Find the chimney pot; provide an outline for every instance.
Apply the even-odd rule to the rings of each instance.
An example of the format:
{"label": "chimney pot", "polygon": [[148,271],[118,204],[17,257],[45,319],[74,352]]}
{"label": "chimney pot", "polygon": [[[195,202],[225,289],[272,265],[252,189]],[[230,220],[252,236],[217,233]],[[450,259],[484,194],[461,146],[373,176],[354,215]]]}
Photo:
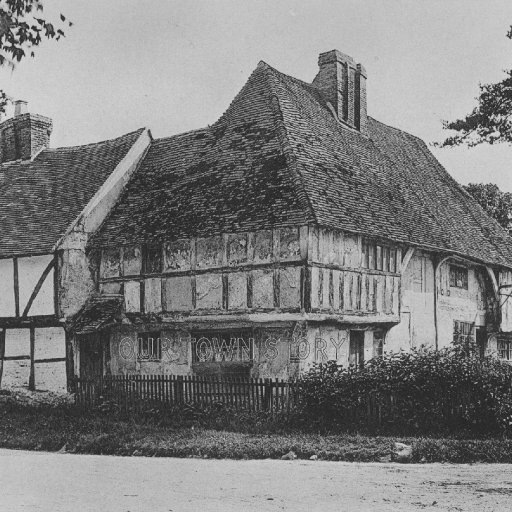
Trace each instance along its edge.
{"label": "chimney pot", "polygon": [[14,102],[14,117],[17,117],[23,114],[28,113],[28,105],[27,101],[21,100],[17,100],[15,101]]}

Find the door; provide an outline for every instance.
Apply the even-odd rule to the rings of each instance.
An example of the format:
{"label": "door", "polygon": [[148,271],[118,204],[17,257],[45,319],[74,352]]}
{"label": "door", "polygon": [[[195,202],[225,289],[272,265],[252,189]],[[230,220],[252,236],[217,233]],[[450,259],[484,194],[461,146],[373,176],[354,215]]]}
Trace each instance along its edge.
{"label": "door", "polygon": [[478,355],[482,358],[485,357],[486,352],[487,348],[487,336],[486,329],[482,327],[477,327],[476,330],[476,339],[477,351]]}
{"label": "door", "polygon": [[80,378],[91,380],[99,379],[103,374],[103,356],[102,339],[99,334],[88,334],[86,335],[81,335],[79,340],[80,352]]}

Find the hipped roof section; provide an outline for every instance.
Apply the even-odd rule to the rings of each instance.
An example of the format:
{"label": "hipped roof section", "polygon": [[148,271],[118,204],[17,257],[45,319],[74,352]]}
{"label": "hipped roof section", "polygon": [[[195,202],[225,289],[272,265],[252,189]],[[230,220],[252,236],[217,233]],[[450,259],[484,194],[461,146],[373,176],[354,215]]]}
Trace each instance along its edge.
{"label": "hipped roof section", "polygon": [[136,131],[111,140],[86,145],[43,150],[33,160],[5,163],[0,165],[0,258],[17,255],[50,253],[52,248],[114,170],[144,130]]}
{"label": "hipped roof section", "polygon": [[306,224],[344,230],[382,239],[460,255],[490,264],[512,267],[512,239],[453,179],[418,138],[369,118],[369,138],[341,125],[335,118],[315,87],[279,72],[264,63],[260,63],[224,115],[212,127],[153,141],[142,164],[132,178],[122,197],[92,241],[94,246],[110,246],[161,242],[174,239]]}

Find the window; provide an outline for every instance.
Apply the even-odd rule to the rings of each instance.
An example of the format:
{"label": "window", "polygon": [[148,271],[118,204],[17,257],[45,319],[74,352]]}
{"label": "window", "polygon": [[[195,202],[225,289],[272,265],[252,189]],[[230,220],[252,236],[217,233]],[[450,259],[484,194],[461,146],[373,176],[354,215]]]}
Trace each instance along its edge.
{"label": "window", "polygon": [[146,332],[144,333],[139,333],[138,338],[138,345],[137,360],[142,361],[160,361],[161,359],[162,350],[160,334],[159,332]]}
{"label": "window", "polygon": [[464,347],[469,348],[472,342],[474,342],[475,331],[474,324],[466,322],[459,321],[455,321],[454,324],[453,338],[453,342],[461,345]]}
{"label": "window", "polygon": [[508,336],[499,335],[497,340],[498,356],[501,359],[509,361],[512,361],[512,337]]}
{"label": "window", "polygon": [[157,273],[162,273],[162,247],[158,246],[146,246],[144,253],[144,271],[146,274]]}
{"label": "window", "polygon": [[450,287],[462,288],[468,290],[468,269],[466,268],[454,265],[450,265]]}
{"label": "window", "polygon": [[378,330],[379,331],[374,331],[373,336],[373,357],[382,357],[384,354],[384,339],[385,335],[384,331]]}
{"label": "window", "polygon": [[370,240],[363,240],[362,247],[362,267],[370,269],[379,270],[396,273],[398,264],[397,259],[397,249],[395,248],[376,243]]}
{"label": "window", "polygon": [[349,364],[356,366],[362,366],[364,362],[364,331],[350,331],[349,357]]}

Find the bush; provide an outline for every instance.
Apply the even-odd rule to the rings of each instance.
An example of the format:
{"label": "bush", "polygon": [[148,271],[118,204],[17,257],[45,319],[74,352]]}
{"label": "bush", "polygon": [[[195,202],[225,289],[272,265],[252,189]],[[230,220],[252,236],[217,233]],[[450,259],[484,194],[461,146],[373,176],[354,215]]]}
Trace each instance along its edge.
{"label": "bush", "polygon": [[341,367],[333,361],[316,365],[299,380],[300,412],[307,422],[327,428],[375,429],[406,432],[438,433],[443,432],[494,433],[512,434],[512,366],[493,357],[480,358],[472,351],[456,346],[441,350],[426,348],[414,349],[410,352],[391,353],[368,361],[361,367]]}

